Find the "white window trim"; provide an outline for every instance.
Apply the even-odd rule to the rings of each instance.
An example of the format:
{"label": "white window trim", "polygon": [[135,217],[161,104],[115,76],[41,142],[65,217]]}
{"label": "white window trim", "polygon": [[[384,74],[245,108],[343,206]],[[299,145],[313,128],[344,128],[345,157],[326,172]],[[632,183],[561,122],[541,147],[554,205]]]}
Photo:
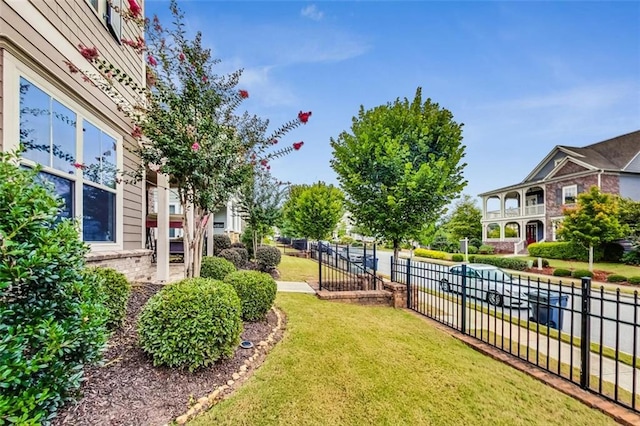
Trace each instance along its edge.
{"label": "white window trim", "polygon": [[[72,109],[77,115],[77,120],[87,120],[96,125],[104,132],[116,140],[117,147],[116,160],[116,165],[119,171],[123,169],[123,140],[122,135],[116,132],[108,125],[89,112],[71,98],[51,84],[4,49],[3,52],[3,151],[10,151],[18,148],[20,136],[19,122],[20,118],[20,102],[10,94],[19,94],[20,77],[27,79],[68,108]],[[124,210],[123,206],[124,198],[123,183],[116,183],[116,242],[87,243],[92,252],[123,250],[124,226]],[[82,209],[81,196],[76,188],[74,211],[76,215],[75,219],[82,225]],[[42,170],[58,175],[68,177],[51,168],[47,167]],[[82,159],[82,144],[78,144],[77,157]],[[25,159],[24,164],[36,164]],[[77,126],[77,132],[81,132],[80,126]]]}
{"label": "white window trim", "polygon": [[572,203],[567,203],[565,202],[567,195],[568,191],[572,189],[575,194],[574,199],[578,200],[577,199],[578,192],[577,189],[577,184],[573,184],[575,185],[570,185],[562,187],[562,204],[564,205],[568,205],[575,204],[576,200]]}

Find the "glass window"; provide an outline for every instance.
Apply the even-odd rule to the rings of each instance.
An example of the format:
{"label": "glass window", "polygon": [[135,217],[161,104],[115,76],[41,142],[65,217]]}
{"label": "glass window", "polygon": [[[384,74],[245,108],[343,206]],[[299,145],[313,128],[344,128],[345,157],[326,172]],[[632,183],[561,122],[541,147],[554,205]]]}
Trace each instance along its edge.
{"label": "glass window", "polygon": [[93,8],[97,11],[99,11],[99,0],[89,0],[89,2]]}
{"label": "glass window", "polygon": [[567,186],[563,187],[562,191],[563,193],[563,204],[573,204],[576,202],[577,192],[577,185],[570,185],[572,186]]}
{"label": "glass window", "polygon": [[[48,182],[64,203],[60,216],[66,218],[83,216],[82,229],[83,239],[88,242],[116,242],[116,234],[117,140],[92,123],[78,118],[78,114],[24,78],[20,78],[20,141],[24,148],[23,157],[42,166],[43,170],[40,174],[42,180]],[[76,158],[81,146],[84,158]],[[84,126],[79,133],[79,125]],[[81,139],[76,136],[82,134]]]}
{"label": "glass window", "polygon": [[116,202],[114,193],[85,184],[83,188],[83,240],[89,242],[115,242],[115,224]]}

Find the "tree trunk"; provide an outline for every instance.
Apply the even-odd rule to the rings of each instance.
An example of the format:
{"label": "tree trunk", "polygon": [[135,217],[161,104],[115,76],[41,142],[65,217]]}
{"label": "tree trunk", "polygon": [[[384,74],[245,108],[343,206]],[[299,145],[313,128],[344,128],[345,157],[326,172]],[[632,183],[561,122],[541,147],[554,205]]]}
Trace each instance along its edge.
{"label": "tree trunk", "polygon": [[593,272],[593,251],[594,253],[593,245],[590,245],[589,248],[589,271],[592,272]]}
{"label": "tree trunk", "polygon": [[394,259],[396,259],[396,263],[399,258],[400,249],[400,245],[398,240],[393,240],[393,247]]}

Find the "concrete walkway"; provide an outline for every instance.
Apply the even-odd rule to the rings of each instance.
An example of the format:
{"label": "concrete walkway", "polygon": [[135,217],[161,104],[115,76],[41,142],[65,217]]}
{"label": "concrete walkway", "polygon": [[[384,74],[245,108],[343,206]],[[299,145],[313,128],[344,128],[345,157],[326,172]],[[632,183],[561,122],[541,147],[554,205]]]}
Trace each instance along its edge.
{"label": "concrete walkway", "polygon": [[308,283],[304,282],[277,281],[278,292],[290,292],[305,293],[314,294],[317,292],[310,287]]}

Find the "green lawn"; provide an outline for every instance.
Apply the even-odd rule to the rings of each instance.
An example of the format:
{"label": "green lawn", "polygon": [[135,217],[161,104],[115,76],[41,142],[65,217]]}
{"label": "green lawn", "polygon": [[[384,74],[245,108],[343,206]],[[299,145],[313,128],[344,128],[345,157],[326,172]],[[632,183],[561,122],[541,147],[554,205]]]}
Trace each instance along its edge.
{"label": "green lawn", "polygon": [[522,373],[469,348],[456,339],[434,328],[418,316],[405,311],[382,307],[369,307],[322,301],[311,295],[280,293],[275,303],[286,312],[288,322],[284,338],[270,353],[262,367],[230,398],[189,424],[200,425],[220,424],[229,425],[457,425],[564,425],[575,424],[601,425],[616,424],[613,420],[598,412]]}
{"label": "green lawn", "polygon": [[[600,270],[623,275],[627,277],[636,276],[640,276],[640,267],[617,263],[594,263],[594,270]],[[551,267],[569,269],[584,269],[588,270],[589,262],[568,261],[553,259],[548,259]],[[532,260],[537,263],[537,258],[528,256],[520,256],[516,258],[527,260]]]}
{"label": "green lawn", "polygon": [[[285,281],[297,281],[318,280],[318,263],[312,260],[308,259],[291,256],[283,254],[278,269],[281,274],[280,280]],[[292,251],[294,250],[288,249],[286,251]]]}

